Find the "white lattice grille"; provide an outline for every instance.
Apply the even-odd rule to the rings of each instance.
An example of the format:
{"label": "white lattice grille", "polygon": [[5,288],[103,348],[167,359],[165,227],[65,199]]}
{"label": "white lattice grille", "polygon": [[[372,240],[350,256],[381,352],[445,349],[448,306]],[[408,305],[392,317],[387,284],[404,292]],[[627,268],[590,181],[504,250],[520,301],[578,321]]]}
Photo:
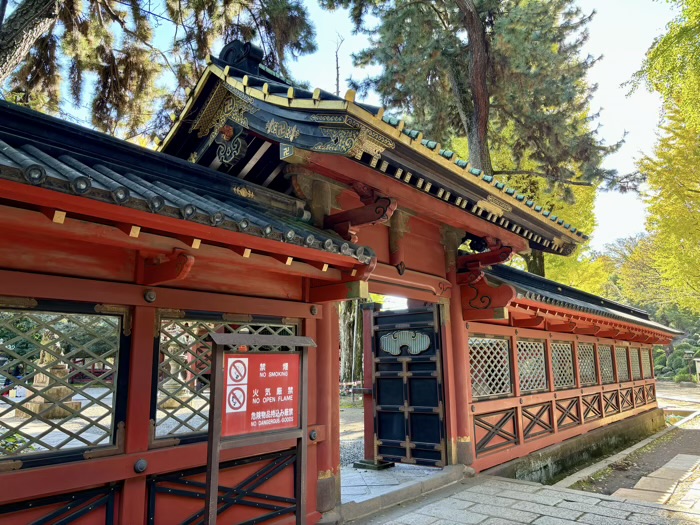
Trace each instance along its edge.
{"label": "white lattice grille", "polygon": [[544,390],[548,388],[548,383],[545,362],[545,341],[517,340],[518,356],[518,361],[520,388],[522,393]]}
{"label": "white lattice grille", "polygon": [[652,376],[651,362],[649,352],[650,354],[650,350],[646,349],[641,349],[641,359],[643,371],[643,378],[651,378]]}
{"label": "white lattice grille", "polygon": [[624,347],[616,347],[615,350],[616,358],[616,362],[618,370],[618,378],[620,382],[629,381],[630,378],[627,357],[627,349]]}
{"label": "white lattice grille", "polygon": [[642,374],[640,365],[639,350],[638,348],[630,348],[630,357],[632,372],[632,378],[635,380],[642,379]]}
{"label": "white lattice grille", "polygon": [[578,362],[581,386],[596,384],[597,380],[594,345],[589,343],[579,343],[578,348]]}
{"label": "white lattice grille", "polygon": [[37,311],[0,310],[0,450],[0,458],[22,454],[108,445],[113,443],[116,382],[121,332],[121,316]]}
{"label": "white lattice grille", "polygon": [[[215,321],[174,318],[163,318],[161,322],[160,337],[160,354],[158,370],[159,375],[156,408],[156,438],[207,431],[208,423],[211,346],[205,340],[210,332],[225,333],[239,332],[243,333],[267,335],[296,335],[296,325],[262,323]],[[293,348],[281,346],[265,347],[253,346],[248,351],[292,351]]]}
{"label": "white lattice grille", "polygon": [[608,345],[598,345],[598,349],[601,373],[603,384],[615,383],[612,352],[612,347]]}
{"label": "white lattice grille", "polygon": [[472,389],[472,397],[476,399],[492,396],[511,394],[512,390],[510,352],[510,345],[508,339],[480,337],[470,337],[469,341]]}
{"label": "white lattice grille", "polygon": [[573,350],[572,343],[564,342],[553,342],[551,346],[552,348],[552,370],[554,378],[554,382],[555,388],[560,389],[575,387],[575,374],[573,366]]}

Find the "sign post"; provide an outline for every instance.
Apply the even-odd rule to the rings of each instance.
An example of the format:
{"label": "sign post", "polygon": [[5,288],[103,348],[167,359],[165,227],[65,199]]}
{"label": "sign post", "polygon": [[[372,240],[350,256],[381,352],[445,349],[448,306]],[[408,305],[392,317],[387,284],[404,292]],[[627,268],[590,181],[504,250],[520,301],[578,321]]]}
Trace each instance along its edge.
{"label": "sign post", "polygon": [[[219,466],[221,450],[232,448],[292,439],[297,439],[296,514],[298,524],[302,524],[305,516],[307,408],[308,365],[304,349],[317,344],[309,337],[248,334],[237,333],[223,334],[212,333],[211,375],[206,482],[206,494],[204,521],[205,525],[215,525],[219,506]],[[301,347],[303,351],[237,351],[240,347],[267,346]]]}

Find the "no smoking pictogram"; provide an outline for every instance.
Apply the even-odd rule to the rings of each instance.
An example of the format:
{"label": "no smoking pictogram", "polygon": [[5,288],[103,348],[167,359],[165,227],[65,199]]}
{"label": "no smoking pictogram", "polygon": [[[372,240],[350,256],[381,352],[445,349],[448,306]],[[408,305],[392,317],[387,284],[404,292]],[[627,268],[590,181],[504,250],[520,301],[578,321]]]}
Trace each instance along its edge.
{"label": "no smoking pictogram", "polygon": [[232,362],[229,368],[229,377],[231,381],[236,383],[240,383],[244,382],[247,376],[247,360],[238,359],[233,361]]}
{"label": "no smoking pictogram", "polygon": [[242,388],[238,387],[233,387],[229,392],[227,401],[230,411],[238,411],[245,410],[246,404],[246,392]]}

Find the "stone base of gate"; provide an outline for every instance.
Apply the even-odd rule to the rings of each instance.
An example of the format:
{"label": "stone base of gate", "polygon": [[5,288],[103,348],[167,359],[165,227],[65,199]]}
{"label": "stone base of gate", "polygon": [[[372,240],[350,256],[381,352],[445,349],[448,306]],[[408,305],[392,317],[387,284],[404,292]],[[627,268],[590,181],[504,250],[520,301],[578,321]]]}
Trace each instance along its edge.
{"label": "stone base of gate", "polygon": [[436,490],[460,481],[467,477],[475,476],[475,472],[472,468],[461,465],[451,465],[436,470],[435,474],[424,478],[418,478],[411,482],[393,486],[375,496],[366,497],[359,501],[351,501],[343,504],[333,512],[324,515],[324,521],[318,523],[328,525],[345,523],[412,500]]}
{"label": "stone base of gate", "polygon": [[516,459],[481,472],[483,474],[498,476],[547,484],[562,477],[577,467],[583,468],[586,464],[627,447],[665,428],[665,417],[662,409],[655,409],[608,425],[548,447],[532,452],[526,456]]}

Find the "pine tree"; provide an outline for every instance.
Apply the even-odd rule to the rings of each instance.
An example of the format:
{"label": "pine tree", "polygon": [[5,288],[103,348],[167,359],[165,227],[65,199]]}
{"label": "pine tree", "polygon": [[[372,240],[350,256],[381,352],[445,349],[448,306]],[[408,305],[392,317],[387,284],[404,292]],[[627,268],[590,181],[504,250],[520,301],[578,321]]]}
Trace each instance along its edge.
{"label": "pine tree", "polygon": [[[598,186],[623,190],[635,189],[640,181],[639,175],[620,176],[613,170],[602,169],[601,164],[604,157],[622,144],[605,145],[597,135],[589,105],[594,86],[587,85],[586,75],[597,59],[591,57],[581,58],[581,49],[587,38],[586,26],[592,15],[584,16],[571,0],[551,0],[540,2],[513,0],[442,0],[431,2],[407,0],[320,0],[326,8],[349,7],[357,29],[369,35],[371,46],[354,56],[357,66],[381,65],[381,73],[355,84],[360,91],[377,90],[386,106],[396,112],[408,115],[412,125],[421,129],[425,135],[448,145],[454,137],[467,137],[470,164],[492,174],[508,176],[518,175],[526,179],[543,179],[550,190],[560,186],[559,194],[566,200],[573,200],[572,186]],[[491,150],[506,147],[512,161],[509,169],[494,165]],[[542,254],[534,254],[531,269],[540,274],[544,269]],[[367,20],[379,20],[377,27],[367,26]]]}
{"label": "pine tree", "polygon": [[[215,45],[237,38],[255,41],[264,49],[266,66],[286,74],[286,60],[315,50],[315,33],[309,21],[307,11],[299,0],[21,0],[0,27],[0,86],[6,85],[9,99],[49,112],[59,112],[63,82],[67,81],[74,105],[82,106],[84,99],[88,99],[92,125],[99,130],[130,136],[163,129],[170,125],[166,113],[177,108],[184,98],[185,89],[193,87],[204,68],[205,58],[214,51]],[[85,94],[87,84],[91,91]]]}

